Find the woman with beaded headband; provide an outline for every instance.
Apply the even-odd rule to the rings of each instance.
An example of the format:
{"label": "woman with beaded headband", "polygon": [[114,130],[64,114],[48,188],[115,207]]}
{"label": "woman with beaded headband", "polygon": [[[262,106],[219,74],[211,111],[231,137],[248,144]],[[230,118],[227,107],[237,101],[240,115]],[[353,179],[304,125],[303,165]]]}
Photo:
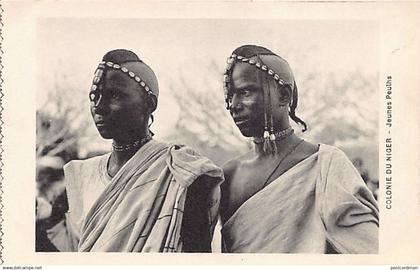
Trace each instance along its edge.
{"label": "woman with beaded headband", "polygon": [[149,120],[157,105],[159,91],[156,77],[151,68],[138,58],[136,54],[127,50],[119,49],[107,52],[96,70],[89,96],[92,116],[100,135],[105,139],[113,139],[112,151],[104,155],[81,161],[70,161],[64,168],[69,211],[66,216],[68,241],[60,246],[60,251],[78,251],[82,252],[99,251],[127,252],[211,252],[211,243],[214,227],[217,220],[220,184],[223,180],[222,170],[207,159],[186,146],[168,144],[154,140],[149,129]]}
{"label": "woman with beaded headband", "polygon": [[224,166],[225,181],[222,185],[221,213],[223,252],[299,253],[376,253],[378,245],[378,206],[373,196],[350,161],[342,151],[335,147],[323,144],[313,144],[298,137],[290,126],[290,119],[303,126],[303,132],[307,129],[306,124],[295,113],[298,99],[297,88],[292,71],[287,61],[266,48],[253,45],[246,45],[235,49],[229,58],[224,80],[226,106],[240,131],[246,137],[253,137],[254,149],[243,155],[228,162]]}

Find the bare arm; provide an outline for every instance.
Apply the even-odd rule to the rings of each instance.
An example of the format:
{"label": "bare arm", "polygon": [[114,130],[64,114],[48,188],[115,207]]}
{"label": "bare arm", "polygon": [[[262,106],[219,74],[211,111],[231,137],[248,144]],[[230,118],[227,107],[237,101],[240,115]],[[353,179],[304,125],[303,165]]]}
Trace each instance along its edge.
{"label": "bare arm", "polygon": [[183,244],[183,252],[211,252],[211,244],[215,225],[217,221],[217,216],[220,199],[220,184],[214,185],[215,181],[209,176],[203,176],[199,178],[188,188],[184,211],[181,233]]}

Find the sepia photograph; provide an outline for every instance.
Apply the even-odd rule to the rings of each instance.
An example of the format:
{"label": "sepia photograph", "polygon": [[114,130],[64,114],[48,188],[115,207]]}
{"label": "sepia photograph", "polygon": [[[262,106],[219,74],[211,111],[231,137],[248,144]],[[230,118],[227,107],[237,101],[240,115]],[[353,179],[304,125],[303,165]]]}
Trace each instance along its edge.
{"label": "sepia photograph", "polygon": [[161,19],[53,19],[40,19],[37,26],[39,79],[36,118],[37,145],[36,251],[187,252],[307,253],[377,253],[379,217],[377,202],[378,180],[378,40],[378,24],[373,22],[337,21],[320,22],[295,20]]}
{"label": "sepia photograph", "polygon": [[80,1],[77,6],[69,2],[8,2],[1,5],[1,96],[0,263],[16,267],[54,265],[221,264],[230,265],[363,265],[386,264],[397,270],[420,263],[420,240],[417,227],[420,223],[420,132],[417,88],[420,51],[418,3],[374,2],[239,2],[214,1],[125,2]]}

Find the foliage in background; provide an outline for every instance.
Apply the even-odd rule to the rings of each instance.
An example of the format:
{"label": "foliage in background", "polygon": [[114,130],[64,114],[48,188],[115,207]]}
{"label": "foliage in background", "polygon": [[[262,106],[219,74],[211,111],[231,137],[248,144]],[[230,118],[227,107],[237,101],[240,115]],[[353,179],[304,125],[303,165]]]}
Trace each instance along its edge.
{"label": "foliage in background", "polygon": [[[378,90],[377,75],[364,73],[357,70],[352,72],[323,74],[320,70],[309,67],[301,67],[294,70],[299,93],[299,104],[296,113],[309,125],[309,130],[303,134],[299,133],[300,127],[295,126],[295,130],[305,138],[316,143],[320,142],[340,146],[349,154],[350,158],[361,158],[372,176],[377,177],[377,133],[378,113],[377,94]],[[224,63],[206,59],[204,63],[197,59],[194,63],[200,67],[200,73],[206,76],[192,76],[195,67],[180,68],[170,76],[160,76],[165,81],[170,91],[161,91],[167,95],[171,95],[173,103],[180,108],[178,115],[174,115],[175,127],[166,134],[157,134],[165,140],[187,144],[220,165],[252,148],[252,143],[241,135],[224,106],[222,82]],[[89,116],[86,92],[75,81],[57,73],[50,88],[46,90],[48,97],[37,113],[37,157],[38,169],[43,168],[45,161],[52,157],[61,159],[61,165],[72,159],[88,157],[109,150],[109,148],[97,149],[91,147],[100,136],[96,134],[91,136],[93,125]],[[47,176],[38,174],[38,182],[44,181],[51,182]]]}
{"label": "foliage in background", "polygon": [[[332,74],[323,77],[319,71],[305,69],[295,74],[299,93],[299,104],[296,113],[308,124],[309,130],[304,133],[300,133],[301,126],[295,126],[295,131],[305,138],[315,143],[323,143],[335,145],[343,148],[353,158],[359,157],[364,159],[371,175],[377,176],[377,134],[378,112],[377,96],[378,88],[376,75],[367,75],[357,71],[342,75]],[[252,143],[241,135],[224,106],[224,102],[222,86],[222,73],[223,67],[217,65],[214,61],[210,61],[205,67],[206,75],[195,82],[188,81],[188,71],[179,70],[180,76],[171,82],[171,92],[180,108],[180,112],[176,127],[166,139],[189,144],[214,160],[219,165],[251,148]],[[359,155],[350,149],[357,148],[362,150]]]}
{"label": "foliage in background", "polygon": [[[369,187],[376,196],[378,189],[378,155],[377,134],[378,112],[377,96],[378,92],[377,77],[357,71],[340,75],[336,73],[325,75],[314,69],[306,68],[295,71],[299,94],[299,103],[297,113],[309,126],[309,130],[303,134],[299,132],[300,127],[295,126],[295,131],[306,139],[316,143],[320,142],[340,146],[354,162]],[[50,251],[47,236],[41,233],[62,221],[66,210],[66,199],[64,195],[63,165],[70,160],[97,155],[109,151],[109,147],[95,146],[99,136],[95,131],[89,115],[86,92],[79,86],[72,86],[72,81],[57,74],[52,86],[47,92],[46,103],[40,106],[36,116],[37,128],[36,132],[37,182],[38,193],[37,204],[37,251]],[[191,80],[191,69],[180,69],[171,77],[166,77],[169,90],[164,94],[170,94],[175,105],[179,107],[179,114],[173,116],[173,120],[177,122],[167,134],[157,134],[166,141],[187,144],[220,165],[252,148],[252,142],[241,135],[224,106],[224,100],[222,84],[222,74],[224,66],[213,60],[199,66],[205,71],[205,76],[196,76]]]}
{"label": "foliage in background", "polygon": [[[36,148],[37,176],[37,183],[39,195],[51,200],[56,197],[63,187],[61,181],[63,177],[62,168],[64,164],[71,160],[79,158],[79,142],[86,134],[86,129],[87,121],[83,116],[82,111],[86,109],[81,104],[80,96],[74,94],[76,90],[68,82],[65,77],[55,78],[51,88],[47,93],[47,97],[45,102],[36,113]],[[58,190],[53,190],[57,184],[59,184]]]}
{"label": "foliage in background", "polygon": [[165,138],[170,141],[181,142],[197,149],[203,154],[212,159],[216,164],[221,165],[229,159],[234,157],[250,148],[251,144],[243,138],[231,119],[228,112],[224,106],[224,98],[221,81],[220,69],[213,60],[204,68],[207,72],[205,77],[200,78],[199,83],[195,84],[188,83],[187,75],[180,71],[181,75],[173,81],[170,87],[171,92],[177,104],[181,108],[175,130]]}

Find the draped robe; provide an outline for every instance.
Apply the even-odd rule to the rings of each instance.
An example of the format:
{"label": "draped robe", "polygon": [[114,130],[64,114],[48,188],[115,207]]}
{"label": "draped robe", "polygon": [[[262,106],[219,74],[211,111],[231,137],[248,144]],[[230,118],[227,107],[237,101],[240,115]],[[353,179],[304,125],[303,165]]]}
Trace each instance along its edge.
{"label": "draped robe", "polygon": [[152,140],[140,148],[137,152],[117,173],[113,178],[107,176],[106,167],[109,154],[83,161],[73,161],[65,166],[65,177],[69,208],[67,215],[67,228],[71,250],[84,252],[93,251],[134,252],[179,252],[183,250],[183,243],[181,230],[187,191],[194,181],[201,179],[207,196],[198,199],[203,200],[206,205],[205,217],[211,240],[217,217],[220,192],[219,186],[223,179],[223,172],[208,159],[197,154],[190,147],[170,145]]}
{"label": "draped robe", "polygon": [[372,194],[368,189],[356,169],[342,151],[332,146],[321,144],[318,152],[308,157],[294,166],[264,188],[244,202],[222,226],[223,252],[276,253],[378,253],[378,231],[379,221],[377,204]]}

